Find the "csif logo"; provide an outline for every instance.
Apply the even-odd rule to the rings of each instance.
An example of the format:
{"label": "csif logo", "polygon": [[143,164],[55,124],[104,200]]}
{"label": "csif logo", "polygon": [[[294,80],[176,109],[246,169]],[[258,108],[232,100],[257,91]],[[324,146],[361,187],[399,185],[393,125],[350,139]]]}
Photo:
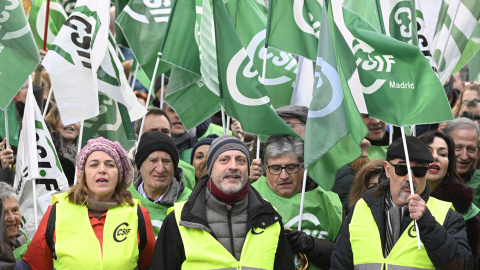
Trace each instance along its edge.
{"label": "csif logo", "polygon": [[[392,69],[393,64],[395,64],[395,58],[391,55],[382,55],[375,52],[374,48],[362,41],[358,39],[354,39],[352,43],[352,51],[354,55],[356,64],[359,70],[359,73],[363,73],[372,71],[378,73],[390,73]],[[365,82],[365,76],[360,76],[361,81],[361,85],[363,93],[367,94],[371,94],[375,92],[383,86],[386,81],[385,79],[377,79],[379,76],[375,74],[369,76],[376,80],[373,83],[369,82]]]}
{"label": "csif logo", "polygon": [[129,224],[126,222],[124,222],[119,225],[118,225],[114,231],[113,235],[113,239],[117,242],[120,242],[118,243],[125,241],[127,237],[131,230],[129,227]]}
{"label": "csif logo", "polygon": [[[148,18],[152,18],[157,23],[167,23],[171,10],[171,0],[143,0],[143,7],[140,7],[140,13],[135,11],[128,5],[125,6],[124,11],[133,19],[137,21],[142,23],[149,24],[150,22]],[[140,4],[134,2],[133,6],[139,6]],[[151,14],[148,17],[144,14]]]}
{"label": "csif logo", "polygon": [[[317,229],[323,229],[320,223],[320,222],[316,216],[310,213],[303,213],[302,218],[302,222],[305,221],[309,221],[302,224],[302,231],[306,233],[308,235],[322,239],[326,239],[324,238],[329,235],[327,231],[320,231]],[[298,228],[298,223],[300,219],[300,215],[298,215],[289,220],[284,226],[286,228]],[[313,226],[310,224],[309,223],[313,223]],[[304,228],[307,227],[311,229]]]}
{"label": "csif logo", "polygon": [[390,35],[398,40],[408,43],[412,44],[413,31],[412,20],[411,5],[410,1],[401,1],[396,4],[393,8],[390,14],[389,23],[389,29]]}
{"label": "csif logo", "polygon": [[408,230],[408,236],[412,238],[416,238],[417,237],[415,225],[413,224]]}
{"label": "csif logo", "polygon": [[[319,0],[293,0],[293,14],[294,20],[299,29],[304,32],[310,34],[314,36],[318,39],[319,38],[321,13],[323,6],[323,1]],[[309,21],[305,20],[304,14],[305,5],[310,12],[314,12],[314,14],[309,12],[305,12],[308,15]],[[313,4],[315,7],[310,6]],[[306,6],[305,2],[307,2]]]}

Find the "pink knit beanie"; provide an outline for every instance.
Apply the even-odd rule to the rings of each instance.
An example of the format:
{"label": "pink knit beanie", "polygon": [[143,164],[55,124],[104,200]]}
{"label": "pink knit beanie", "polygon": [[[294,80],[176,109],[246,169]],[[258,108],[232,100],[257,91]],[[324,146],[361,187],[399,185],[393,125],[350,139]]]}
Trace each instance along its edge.
{"label": "pink knit beanie", "polygon": [[83,173],[85,164],[88,157],[92,152],[98,151],[102,151],[110,155],[114,160],[117,166],[119,173],[119,182],[124,182],[128,183],[130,181],[132,172],[132,166],[130,161],[127,155],[127,153],[117,141],[113,142],[109,140],[102,137],[97,138],[88,140],[87,145],[83,147],[78,155],[77,160],[77,174],[80,175]]}

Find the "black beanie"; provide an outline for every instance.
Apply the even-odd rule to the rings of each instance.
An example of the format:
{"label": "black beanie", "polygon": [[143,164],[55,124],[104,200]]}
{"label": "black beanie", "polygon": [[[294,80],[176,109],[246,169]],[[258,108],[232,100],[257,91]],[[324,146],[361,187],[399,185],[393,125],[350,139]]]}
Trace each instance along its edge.
{"label": "black beanie", "polygon": [[193,161],[196,149],[200,146],[203,145],[211,145],[214,140],[215,139],[219,137],[218,135],[214,134],[209,134],[207,137],[202,139],[198,141],[197,142],[192,149],[191,154],[191,160],[190,164],[193,164]]}
{"label": "black beanie", "polygon": [[175,171],[178,166],[179,160],[179,153],[173,140],[173,139],[166,134],[162,132],[156,131],[152,131],[143,133],[140,139],[135,156],[135,164],[139,170],[143,162],[152,152],[157,151],[163,151],[169,154],[172,158],[175,169]]}

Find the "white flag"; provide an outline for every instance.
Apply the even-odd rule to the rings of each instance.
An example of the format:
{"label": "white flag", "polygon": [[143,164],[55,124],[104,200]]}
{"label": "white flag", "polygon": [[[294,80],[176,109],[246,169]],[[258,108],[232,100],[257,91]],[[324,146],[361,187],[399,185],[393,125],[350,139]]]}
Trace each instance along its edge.
{"label": "white flag", "polygon": [[17,155],[16,172],[15,181],[13,186],[16,191],[20,204],[20,210],[23,216],[23,225],[22,229],[31,238],[34,234],[36,229],[35,227],[34,196],[31,180],[36,179],[36,183],[37,219],[38,224],[50,204],[52,195],[61,192],[67,191],[69,187],[67,178],[65,176],[49,132],[46,126],[39,108],[34,98],[32,85],[30,80],[26,101]]}
{"label": "white flag", "polygon": [[76,4],[75,9],[61,29],[42,63],[49,73],[56,100],[63,124],[67,125],[99,115],[97,72],[104,58],[107,51],[110,1],[80,0]]}

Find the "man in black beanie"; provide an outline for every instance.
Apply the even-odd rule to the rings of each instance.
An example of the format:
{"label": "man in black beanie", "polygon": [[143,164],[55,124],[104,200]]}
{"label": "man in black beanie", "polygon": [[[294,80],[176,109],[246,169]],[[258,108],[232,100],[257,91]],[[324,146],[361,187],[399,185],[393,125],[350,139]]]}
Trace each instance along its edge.
{"label": "man in black beanie", "polygon": [[[372,269],[384,266],[389,269],[472,269],[472,254],[468,243],[463,216],[451,209],[451,203],[442,201],[429,196],[430,191],[426,178],[428,166],[434,159],[428,147],[416,137],[406,135],[406,142],[413,183],[413,193],[410,186],[404,144],[401,138],[396,139],[388,148],[384,166],[386,175],[389,179],[375,189],[367,191],[350,211],[337,238],[331,260],[331,269]],[[416,224],[417,224],[422,247],[418,248]]]}
{"label": "man in black beanie", "polygon": [[135,159],[136,166],[139,170],[139,175],[128,189],[132,194],[133,198],[140,200],[142,205],[149,211],[155,236],[158,235],[161,225],[167,213],[168,208],[172,206],[176,202],[186,200],[192,191],[185,187],[182,181],[183,173],[182,169],[178,167],[179,159],[179,154],[174,142],[166,133],[156,131],[142,133]]}

